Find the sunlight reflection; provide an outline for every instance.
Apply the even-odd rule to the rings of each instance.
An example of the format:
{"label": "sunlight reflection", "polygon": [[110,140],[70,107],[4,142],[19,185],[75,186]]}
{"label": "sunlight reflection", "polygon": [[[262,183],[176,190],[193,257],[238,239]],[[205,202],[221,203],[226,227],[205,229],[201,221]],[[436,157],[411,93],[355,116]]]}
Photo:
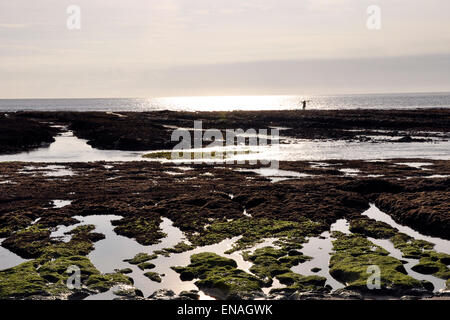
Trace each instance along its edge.
{"label": "sunlight reflection", "polygon": [[227,96],[201,96],[193,97],[174,97],[156,98],[148,99],[148,107],[154,110],[155,106],[165,106],[165,109],[173,110],[200,111],[222,111],[245,110],[288,110],[301,108],[301,101],[309,99],[307,96]]}

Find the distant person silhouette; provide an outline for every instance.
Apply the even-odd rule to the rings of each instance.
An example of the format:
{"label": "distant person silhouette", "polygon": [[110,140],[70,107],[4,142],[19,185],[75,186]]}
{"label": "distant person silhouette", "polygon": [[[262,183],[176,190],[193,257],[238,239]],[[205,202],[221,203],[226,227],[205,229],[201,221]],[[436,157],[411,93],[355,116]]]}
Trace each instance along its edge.
{"label": "distant person silhouette", "polygon": [[302,103],[302,109],[305,110],[307,105],[307,102],[309,102],[309,100],[303,100]]}

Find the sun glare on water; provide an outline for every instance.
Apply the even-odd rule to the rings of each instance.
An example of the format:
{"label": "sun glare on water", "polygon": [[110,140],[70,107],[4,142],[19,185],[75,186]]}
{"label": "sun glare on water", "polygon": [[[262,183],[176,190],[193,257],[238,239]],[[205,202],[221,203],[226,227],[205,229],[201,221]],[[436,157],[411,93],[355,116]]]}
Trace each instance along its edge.
{"label": "sun glare on water", "polygon": [[300,108],[301,101],[303,97],[299,96],[200,96],[196,97],[175,97],[155,98],[149,99],[149,104],[153,107],[160,105],[165,107],[163,109],[193,111],[222,111],[245,110],[278,110],[295,109]]}

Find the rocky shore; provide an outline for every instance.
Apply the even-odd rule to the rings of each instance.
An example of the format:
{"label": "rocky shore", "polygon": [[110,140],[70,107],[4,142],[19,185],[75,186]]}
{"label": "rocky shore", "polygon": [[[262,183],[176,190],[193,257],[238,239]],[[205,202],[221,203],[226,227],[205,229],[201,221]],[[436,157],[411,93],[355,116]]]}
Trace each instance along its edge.
{"label": "rocky shore", "polygon": [[116,113],[94,112],[26,112],[8,113],[0,116],[2,139],[0,146],[7,151],[27,151],[41,143],[51,142],[57,131],[51,128],[51,123],[67,126],[79,138],[87,139],[89,144],[96,148],[114,150],[147,150],[170,149],[176,144],[170,138],[174,127],[192,128],[194,121],[202,121],[203,129],[215,128],[220,130],[231,129],[268,129],[272,127],[282,128],[282,135],[287,138],[381,142],[387,139],[400,143],[417,142],[426,142],[433,138],[446,139],[450,138],[450,111],[446,109],[429,109],[425,110],[338,110],[278,111],[195,112],[172,112],[168,111],[150,112],[124,112]]}
{"label": "rocky shore", "polygon": [[60,131],[56,128],[53,128],[46,123],[28,118],[18,117],[13,114],[0,114],[0,154],[13,153],[30,150],[47,144],[47,145],[54,141],[54,136]]}
{"label": "rocky shore", "polygon": [[[251,268],[242,271],[234,259],[209,251],[191,254],[187,265],[170,265],[183,281],[194,281],[199,290],[217,299],[428,299],[447,298],[450,288],[450,255],[436,251],[432,243],[412,238],[389,225],[361,215],[372,203],[391,216],[397,223],[408,226],[426,235],[450,239],[450,160],[392,159],[380,161],[344,160],[280,162],[280,169],[300,174],[277,182],[254,171],[258,166],[247,164],[208,165],[198,164],[181,165],[155,161],[46,163],[0,162],[0,237],[2,246],[27,261],[0,272],[0,299],[79,299],[113,290],[116,299],[199,299],[198,291],[173,292],[169,287],[146,296],[137,288],[128,268],[102,274],[88,258],[97,243],[106,237],[92,225],[79,225],[67,233],[68,242],[51,234],[62,226],[74,226],[80,217],[114,215],[114,232],[146,246],[160,243],[167,235],[161,227],[162,219],[168,219],[186,236],[186,241],[148,254],[137,255],[126,260],[131,266],[138,266],[150,283],[162,283],[164,275],[153,270],[158,257],[180,254],[232,238],[236,240],[227,252],[240,254]],[[96,148],[118,150],[156,150],[172,148],[170,135],[174,127],[191,127],[193,120],[202,120],[204,129],[283,127],[283,139],[317,139],[378,142],[391,136],[403,143],[447,138],[450,132],[450,110],[348,111],[193,113],[156,112],[136,113],[17,112],[0,116],[1,131],[0,148],[2,153],[25,151],[52,141],[63,125]],[[333,292],[322,275],[303,275],[292,271],[294,267],[313,259],[300,251],[310,238],[320,238],[324,232],[330,232],[333,240],[328,273],[345,287]],[[436,277],[446,282],[447,290],[435,292],[432,282],[414,279],[405,269],[406,259],[416,259],[415,272]],[[379,264],[383,276],[380,290],[366,290],[367,265]],[[82,288],[70,290],[66,285],[69,276],[65,270],[72,265],[80,266]],[[398,259],[376,244],[375,240],[388,240],[403,257]],[[350,233],[329,230],[338,219],[348,220]],[[249,251],[269,237],[277,240],[272,244]],[[57,199],[67,201],[63,207],[54,204]],[[271,288],[276,281],[281,286]]]}
{"label": "rocky shore", "polygon": [[[105,291],[117,284],[131,285],[133,281],[124,274],[100,274],[86,257],[102,235],[87,227],[73,231],[68,244],[50,237],[51,230],[60,225],[72,225],[78,221],[73,216],[114,214],[123,218],[114,221],[116,233],[132,238],[144,245],[156,243],[166,236],[159,227],[162,217],[171,219],[176,227],[184,232],[192,245],[169,248],[165,254],[189,250],[195,247],[217,243],[227,238],[242,236],[234,245],[235,250],[244,250],[269,237],[279,238],[281,249],[272,252],[270,248],[246,258],[254,264],[253,274],[243,273],[232,262],[218,256],[193,257],[194,266],[205,263],[205,269],[176,269],[184,279],[201,278],[198,287],[222,299],[262,296],[261,289],[275,278],[287,287],[270,292],[270,298],[361,298],[370,295],[357,284],[368,276],[358,270],[357,277],[349,268],[372,255],[387,268],[394,263],[395,273],[379,294],[400,298],[404,296],[431,297],[430,285],[413,279],[401,270],[402,261],[387,256],[385,252],[373,253],[366,251],[372,246],[366,239],[371,221],[363,228],[357,228],[362,213],[372,202],[379,203],[395,220],[432,235],[448,238],[450,227],[446,206],[448,202],[449,178],[425,178],[423,171],[391,160],[379,164],[360,161],[329,161],[325,170],[310,162],[293,162],[281,163],[282,168],[312,174],[310,178],[295,179],[274,183],[265,177],[240,170],[248,166],[215,167],[211,165],[193,165],[187,168],[157,162],[81,163],[63,164],[73,174],[62,178],[46,175],[51,170],[48,163],[0,163],[0,175],[9,182],[1,185],[0,204],[0,237],[4,239],[2,246],[31,261],[0,273],[0,294],[1,298],[60,297],[76,294],[62,289],[61,285],[66,278],[63,267],[77,259],[83,261],[83,272],[92,275],[84,280],[83,294]],[[347,219],[354,229],[355,236],[349,249],[335,242],[341,256],[337,255],[336,260],[350,259],[345,265],[330,264],[333,277],[347,284],[347,290],[332,294],[321,277],[302,277],[290,271],[291,267],[309,259],[296,255],[307,237],[316,236],[329,229],[332,223],[341,218]],[[426,262],[437,264],[435,272],[446,279],[450,277],[449,256],[437,253],[437,258]],[[425,161],[432,163],[426,172],[428,176],[450,171],[450,161]],[[422,259],[435,255],[432,247],[424,246],[418,249],[417,257]],[[360,168],[359,176],[347,176],[337,169],[345,167]],[[52,206],[52,199],[70,200],[72,204],[59,208]],[[399,237],[394,229],[377,237],[387,238]],[[42,269],[43,266],[56,260],[59,268]],[[385,178],[365,178],[384,171]],[[356,283],[350,283],[345,276],[349,271]],[[238,278],[241,286],[227,287]],[[338,240],[347,243],[350,239],[336,235]],[[425,192],[435,196],[423,197],[423,205],[419,202]],[[402,239],[404,245],[411,245],[409,239]],[[399,179],[403,174],[412,179]],[[27,281],[34,283],[33,287],[28,286]],[[384,228],[374,228],[381,233]],[[359,247],[358,254],[352,252]]]}

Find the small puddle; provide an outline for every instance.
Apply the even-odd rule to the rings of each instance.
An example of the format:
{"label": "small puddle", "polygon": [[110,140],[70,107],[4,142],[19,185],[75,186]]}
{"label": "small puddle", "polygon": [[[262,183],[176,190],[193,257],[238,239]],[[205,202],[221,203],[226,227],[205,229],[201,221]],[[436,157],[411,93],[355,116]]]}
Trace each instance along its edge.
{"label": "small puddle", "polygon": [[330,232],[338,231],[343,233],[345,234],[349,234],[351,233],[350,229],[350,225],[348,221],[345,219],[340,219],[333,223],[330,228]]}
{"label": "small puddle", "polygon": [[328,168],[335,166],[337,164],[333,164],[322,162],[311,162],[310,165],[311,168],[321,169]]}
{"label": "small puddle", "polygon": [[30,224],[34,225],[41,220],[41,217],[37,218]]}
{"label": "small puddle", "polygon": [[56,165],[49,165],[42,167],[30,166],[26,166],[18,173],[25,174],[29,174],[33,176],[37,173],[41,173],[45,176],[50,177],[54,177],[73,176],[74,172],[70,169],[64,166]]}
{"label": "small puddle", "polygon": [[0,239],[0,270],[8,269],[9,268],[14,267],[24,262],[29,261],[26,259],[24,259],[20,257],[14,253],[5,248],[1,246],[1,243],[6,239]]}
{"label": "small puddle", "polygon": [[437,175],[433,175],[422,177],[425,178],[429,179],[440,178],[450,178],[450,175],[445,175],[435,174]]}
{"label": "small puddle", "polygon": [[62,208],[71,204],[73,202],[70,200],[52,200],[52,204],[54,208]]}
{"label": "small puddle", "polygon": [[247,172],[253,172],[258,174],[269,179],[273,183],[293,179],[312,177],[312,175],[298,172],[278,169],[268,168],[260,168],[256,169],[239,169],[236,171]]}
{"label": "small puddle", "polygon": [[428,168],[423,168],[423,166],[428,166],[433,165],[433,163],[425,162],[405,162],[403,163],[394,163],[397,165],[402,165],[407,166],[418,169],[425,170],[431,170]]}
{"label": "small puddle", "polygon": [[339,169],[340,172],[344,173],[345,176],[357,176],[362,172],[358,169],[349,168],[345,168],[343,169]]}
{"label": "small puddle", "polygon": [[176,175],[182,175],[185,173],[181,172],[168,171],[164,171],[165,174],[166,172],[166,174],[175,176]]}
{"label": "small puddle", "polygon": [[16,184],[16,183],[10,180],[3,180],[5,181],[0,181],[0,184]]}
{"label": "small puddle", "polygon": [[[329,270],[329,262],[333,248],[332,241],[335,239],[330,235],[334,231],[339,231],[348,234],[350,233],[348,220],[344,219],[340,219],[330,226],[330,231],[325,231],[318,237],[309,237],[307,243],[303,244],[303,248],[300,250],[304,255],[312,257],[312,259],[291,268],[293,272],[307,276],[313,276],[315,275],[324,277],[327,279],[326,284],[331,286],[333,290],[337,290],[346,286],[339,282],[330,275]],[[320,268],[319,272],[313,272],[312,268]]]}
{"label": "small puddle", "polygon": [[251,214],[247,213],[247,210],[245,209],[244,208],[243,215],[247,217],[252,217]]}

